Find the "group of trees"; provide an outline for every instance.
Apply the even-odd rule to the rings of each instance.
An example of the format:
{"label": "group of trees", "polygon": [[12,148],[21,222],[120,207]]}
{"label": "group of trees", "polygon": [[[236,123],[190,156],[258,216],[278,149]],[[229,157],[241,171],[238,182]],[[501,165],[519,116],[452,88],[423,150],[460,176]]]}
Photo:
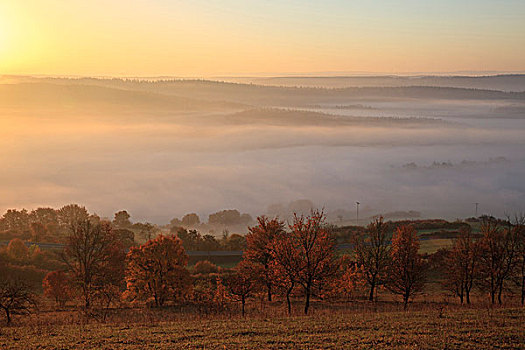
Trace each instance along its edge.
{"label": "group of trees", "polygon": [[525,303],[525,217],[516,217],[513,221],[509,218],[505,221],[497,220],[493,218],[485,218],[481,224],[481,238],[475,238],[469,227],[462,229],[452,248],[438,252],[437,256],[442,257],[445,277],[445,286],[459,298],[461,303],[471,304],[471,293],[474,287],[488,293],[492,304],[497,302],[501,305],[504,292],[509,291],[518,287],[521,292],[521,304]]}
{"label": "group of trees", "polygon": [[385,224],[382,217],[378,217],[368,226],[366,232],[355,236],[353,241],[356,261],[362,270],[364,279],[369,288],[368,299],[374,301],[374,294],[379,286],[383,286],[395,294],[401,295],[406,309],[410,299],[416,294],[422,291],[426,280],[427,264],[419,253],[419,240],[416,229],[410,225],[397,225],[394,230],[391,225]]}
{"label": "group of trees", "polygon": [[39,208],[29,212],[25,209],[20,210],[12,209],[8,210],[0,219],[0,240],[9,240],[13,238],[17,238],[25,240],[30,240],[34,242],[59,242],[67,236],[69,231],[69,226],[77,221],[87,219],[90,215],[85,207],[74,204],[70,204],[59,209],[47,208]]}
{"label": "group of trees", "polygon": [[171,235],[175,235],[181,239],[185,250],[192,251],[218,251],[222,250],[227,251],[240,251],[245,249],[246,245],[246,237],[238,234],[230,234],[227,230],[223,231],[222,236],[220,239],[211,234],[205,234],[203,235],[194,229],[188,229],[181,227],[172,227],[170,231]]}
{"label": "group of trees", "polygon": [[181,219],[175,218],[170,221],[171,227],[198,228],[202,226],[209,226],[209,228],[218,227],[227,227],[243,225],[245,226],[253,222],[252,217],[246,213],[241,214],[237,209],[226,209],[213,213],[209,215],[207,224],[201,221],[197,213],[191,213],[184,215]]}
{"label": "group of trees", "polygon": [[[292,299],[300,298],[304,300],[304,314],[309,312],[312,298],[348,300],[357,289],[365,291],[369,301],[377,301],[378,290],[385,289],[400,296],[406,309],[412,298],[423,290],[430,267],[442,271],[443,285],[463,302],[470,303],[472,290],[476,288],[488,294],[492,303],[501,302],[505,291],[520,288],[522,304],[525,300],[525,234],[523,217],[505,221],[488,218],[482,222],[480,234],[474,235],[468,226],[462,226],[459,235],[451,248],[429,255],[420,255],[417,231],[413,225],[386,223],[379,216],[365,228],[354,232],[351,254],[339,256],[336,247],[336,239],[331,226],[326,224],[324,212],[312,211],[310,215],[295,215],[288,225],[277,218],[257,217],[257,224],[249,228],[242,260],[234,269],[222,269],[205,260],[188,269],[187,249],[194,249],[210,239],[193,230],[177,229],[176,234],[160,235],[139,246],[134,244],[126,229],[131,223],[125,212],[117,213],[112,223],[93,216],[78,216],[70,222],[66,244],[59,256],[62,264],[44,277],[42,284],[44,295],[61,307],[74,298],[87,310],[98,308],[106,309],[125,301],[159,307],[175,303],[189,302],[223,307],[228,300],[239,302],[244,315],[246,302],[256,295],[263,295],[270,303],[276,296],[285,300],[288,313],[292,313]],[[36,301],[30,286],[15,274],[0,283],[0,307],[9,322],[12,314],[26,312]],[[12,240],[0,258],[0,269],[6,272],[15,263],[39,254],[37,248],[32,251],[20,240]],[[235,235],[224,235],[222,240],[213,239],[221,245]]]}
{"label": "group of trees", "polygon": [[326,298],[345,298],[357,287],[366,285],[370,288],[369,299],[374,301],[374,293],[379,285],[383,285],[393,293],[402,296],[405,307],[413,296],[422,290],[426,279],[427,263],[419,253],[419,242],[416,230],[408,225],[397,226],[392,238],[382,218],[378,218],[368,226],[365,234],[357,234],[354,240],[354,250],[353,259],[348,256],[337,257],[334,236],[325,222],[324,213],[314,210],[310,216],[294,216],[293,221],[286,230],[285,224],[277,219],[271,220],[265,217],[258,217],[258,225],[251,228],[247,238],[247,248],[237,273],[252,276],[252,284],[259,285],[265,289],[270,302],[273,290],[286,298],[288,311],[291,312],[291,297],[293,293],[304,296],[304,314],[308,313],[311,297]]}

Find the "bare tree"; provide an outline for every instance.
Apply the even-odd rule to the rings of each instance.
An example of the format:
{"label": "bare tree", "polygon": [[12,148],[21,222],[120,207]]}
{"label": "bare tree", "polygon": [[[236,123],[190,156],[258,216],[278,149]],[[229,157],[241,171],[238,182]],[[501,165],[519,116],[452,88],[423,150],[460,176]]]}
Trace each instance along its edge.
{"label": "bare tree", "polygon": [[30,312],[31,308],[36,305],[35,296],[28,284],[25,283],[18,279],[14,279],[8,278],[0,281],[0,307],[5,313],[8,326],[12,320],[12,315],[17,314],[26,314]]}

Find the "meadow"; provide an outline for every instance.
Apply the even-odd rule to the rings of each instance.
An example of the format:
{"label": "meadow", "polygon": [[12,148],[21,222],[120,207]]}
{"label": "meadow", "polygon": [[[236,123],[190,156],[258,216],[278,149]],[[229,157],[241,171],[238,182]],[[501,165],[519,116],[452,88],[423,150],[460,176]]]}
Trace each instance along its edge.
{"label": "meadow", "polygon": [[311,316],[295,316],[287,317],[269,309],[244,318],[237,312],[209,316],[182,314],[174,310],[127,310],[104,323],[92,321],[84,323],[78,313],[67,311],[56,313],[35,315],[18,326],[0,329],[0,349],[151,349],[169,348],[184,349],[412,349],[521,349],[525,343],[525,309],[517,307],[495,308],[463,308],[437,303],[414,303],[408,312],[401,311],[398,304],[383,304],[353,303],[345,305],[317,306]]}

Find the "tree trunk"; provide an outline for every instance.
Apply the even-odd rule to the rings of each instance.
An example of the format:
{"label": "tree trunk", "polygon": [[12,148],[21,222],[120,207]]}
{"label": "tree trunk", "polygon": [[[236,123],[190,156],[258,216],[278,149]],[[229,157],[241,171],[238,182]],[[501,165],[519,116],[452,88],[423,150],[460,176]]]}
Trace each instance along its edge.
{"label": "tree trunk", "polygon": [[288,311],[288,315],[291,315],[291,302],[290,297],[291,293],[293,290],[294,284],[291,284],[290,288],[287,291],[286,296]]}
{"label": "tree trunk", "polygon": [[525,274],[521,279],[521,305],[523,306],[525,303]]}
{"label": "tree trunk", "polygon": [[242,315],[244,318],[245,314],[245,298],[243,295],[241,299],[242,305]]}
{"label": "tree trunk", "polygon": [[371,282],[369,297],[369,301],[373,302],[374,300],[375,281],[375,278],[372,283]]}
{"label": "tree trunk", "polygon": [[498,290],[498,304],[501,305],[502,303],[502,292],[503,286],[500,286]]}
{"label": "tree trunk", "polygon": [[8,326],[11,322],[11,319],[10,312],[8,308],[4,308],[6,315],[7,324]]}
{"label": "tree trunk", "polygon": [[464,301],[464,297],[462,293],[459,295],[460,300],[460,304],[463,305]]}
{"label": "tree trunk", "polygon": [[466,290],[466,302],[469,306],[470,304],[470,290]]}
{"label": "tree trunk", "polygon": [[304,314],[307,315],[309,310],[310,302],[311,289],[310,285],[307,285],[307,287],[305,291],[306,293],[306,298],[305,303]]}
{"label": "tree trunk", "polygon": [[495,291],[493,290],[490,291],[491,299],[491,304],[495,304]]}
{"label": "tree trunk", "polygon": [[271,285],[269,282],[267,285],[267,289],[268,301],[271,302],[272,300],[272,296]]}

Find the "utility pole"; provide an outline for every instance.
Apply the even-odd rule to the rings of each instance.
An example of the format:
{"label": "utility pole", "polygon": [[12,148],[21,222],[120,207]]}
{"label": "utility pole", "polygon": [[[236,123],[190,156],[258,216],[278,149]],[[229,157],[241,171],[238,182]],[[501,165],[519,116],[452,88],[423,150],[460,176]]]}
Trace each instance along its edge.
{"label": "utility pole", "polygon": [[356,201],[356,226],[358,226],[359,214],[359,208],[360,202]]}
{"label": "utility pole", "polygon": [[477,202],[473,204],[475,204],[475,218],[479,217],[478,216],[478,207],[479,203]]}

